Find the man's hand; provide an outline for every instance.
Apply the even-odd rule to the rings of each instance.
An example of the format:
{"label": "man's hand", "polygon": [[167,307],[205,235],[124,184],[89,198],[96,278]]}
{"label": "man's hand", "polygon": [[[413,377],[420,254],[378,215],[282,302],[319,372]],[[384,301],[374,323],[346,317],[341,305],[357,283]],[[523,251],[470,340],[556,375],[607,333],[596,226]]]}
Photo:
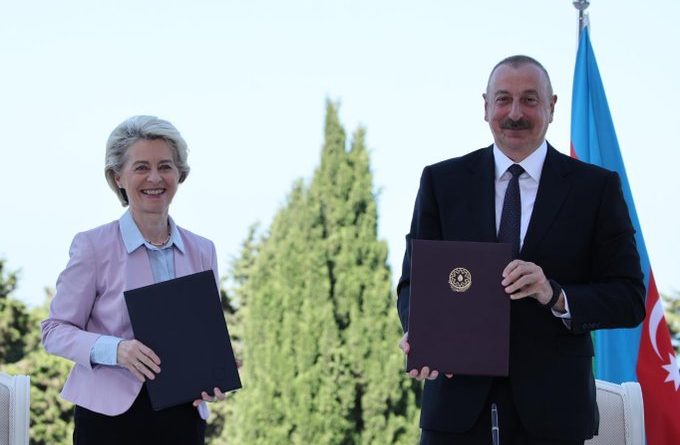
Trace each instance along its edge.
{"label": "man's hand", "polygon": [[[419,372],[417,369],[413,369],[408,372],[409,376],[423,382],[424,379],[433,380],[437,378],[440,373],[436,370],[430,371],[429,367],[425,366]],[[408,333],[407,331],[401,339],[400,338],[399,346],[407,356],[410,350],[410,346],[408,342]],[[453,374],[446,373],[446,378],[452,378]]]}
{"label": "man's hand", "polygon": [[534,298],[540,303],[544,305],[550,301],[553,293],[552,288],[541,267],[533,263],[515,259],[507,265],[502,274],[503,278],[501,283],[505,288],[506,293],[510,294],[511,299],[516,300],[528,297]]}
{"label": "man's hand", "polygon": [[153,351],[142,343],[134,339],[132,340],[123,340],[118,344],[117,355],[117,364],[126,368],[139,380],[143,382],[147,379],[152,380],[155,378],[155,374],[160,373],[160,359]]}

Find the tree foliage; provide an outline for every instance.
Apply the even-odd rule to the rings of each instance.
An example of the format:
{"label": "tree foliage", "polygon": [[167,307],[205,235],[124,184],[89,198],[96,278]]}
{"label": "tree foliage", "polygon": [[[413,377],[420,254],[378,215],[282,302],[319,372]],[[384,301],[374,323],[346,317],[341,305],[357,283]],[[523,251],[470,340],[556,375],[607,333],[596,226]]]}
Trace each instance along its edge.
{"label": "tree foliage", "polygon": [[[69,361],[47,354],[40,345],[40,321],[47,316],[47,303],[29,310],[25,305],[11,296],[17,285],[17,277],[15,273],[4,273],[4,264],[0,259],[0,370],[13,375],[29,375],[31,379],[30,398],[30,443],[34,445],[66,445],[72,442],[72,426],[73,406],[59,397],[61,389],[71,367]],[[50,297],[50,291],[46,289],[48,302]]]}
{"label": "tree foliage", "polygon": [[[345,133],[339,121],[335,105],[329,102],[327,106],[324,140],[320,163],[308,187],[300,180],[293,186],[286,203],[277,213],[266,236],[249,252],[247,277],[239,283],[239,292],[247,297],[241,311],[244,347],[243,390],[235,395],[235,418],[227,424],[227,443],[250,444],[381,444],[414,443],[417,435],[416,402],[418,387],[403,374],[403,358],[396,347],[400,334],[391,288],[386,243],[377,239],[377,209],[363,128],[357,130],[347,151]],[[230,431],[230,422],[237,426]]]}
{"label": "tree foliage", "polygon": [[5,272],[5,262],[0,259],[0,364],[14,362],[23,357],[28,347],[35,347],[37,338],[34,334],[35,330],[31,324],[32,322],[30,315],[25,305],[21,302],[11,297],[11,294],[15,289],[17,285],[17,274],[14,272]]}
{"label": "tree foliage", "polygon": [[30,444],[35,445],[66,445],[72,443],[74,405],[59,396],[64,383],[72,365],[69,361],[49,354],[40,347],[32,351],[18,362],[6,366],[3,370],[11,374],[25,374],[31,376],[30,401]]}
{"label": "tree foliage", "polygon": [[[231,261],[229,271],[226,278],[222,281],[221,295],[233,350],[238,363],[243,361],[243,324],[242,320],[248,300],[247,289],[242,285],[248,280],[257,252],[258,242],[258,225],[254,224],[249,228],[247,236],[241,247],[240,255]],[[211,412],[206,431],[206,444],[211,445],[221,445],[227,443],[227,439],[238,426],[234,421],[235,406],[232,402],[233,393],[229,393],[224,403],[215,404],[211,405]]]}

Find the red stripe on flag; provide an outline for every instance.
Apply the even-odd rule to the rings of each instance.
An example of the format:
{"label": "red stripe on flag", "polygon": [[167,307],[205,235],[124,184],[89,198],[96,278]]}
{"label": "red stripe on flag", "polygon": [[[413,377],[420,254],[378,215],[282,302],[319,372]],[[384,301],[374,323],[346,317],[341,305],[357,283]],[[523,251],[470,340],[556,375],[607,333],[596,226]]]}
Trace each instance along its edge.
{"label": "red stripe on flag", "polygon": [[653,275],[650,271],[649,289],[646,300],[646,309],[647,315],[643,323],[637,367],[637,375],[642,388],[645,414],[645,426],[648,445],[666,445],[677,444],[680,437],[680,374],[671,342],[669,330],[663,314],[663,307],[655,283]]}

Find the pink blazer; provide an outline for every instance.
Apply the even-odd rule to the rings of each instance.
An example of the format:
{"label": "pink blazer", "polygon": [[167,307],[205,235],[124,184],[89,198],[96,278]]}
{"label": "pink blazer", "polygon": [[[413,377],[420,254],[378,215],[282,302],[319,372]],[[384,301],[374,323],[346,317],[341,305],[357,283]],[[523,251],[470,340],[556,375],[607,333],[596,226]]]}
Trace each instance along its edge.
{"label": "pink blazer", "polygon": [[[94,365],[90,363],[90,349],[100,335],[111,335],[126,339],[134,339],[126,304],[124,300],[123,291],[153,284],[153,277],[146,249],[140,247],[128,255],[123,242],[118,220],[110,223],[76,235],[70,249],[70,258],[65,269],[60,275],[57,282],[56,294],[51,304],[49,318],[42,322],[42,341],[47,352],[66,358],[75,362],[61,394],[63,398],[93,411],[108,415],[119,415],[132,405],[143,385],[125,367]],[[177,277],[212,269],[218,284],[216,251],[211,241],[178,227],[185,249],[184,255],[175,249],[175,272]]]}

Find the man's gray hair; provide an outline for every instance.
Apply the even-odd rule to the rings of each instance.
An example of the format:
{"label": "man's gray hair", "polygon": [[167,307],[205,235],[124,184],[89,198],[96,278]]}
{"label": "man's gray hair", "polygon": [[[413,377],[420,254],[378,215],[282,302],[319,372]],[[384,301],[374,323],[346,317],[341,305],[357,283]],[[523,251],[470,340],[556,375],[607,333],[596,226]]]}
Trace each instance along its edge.
{"label": "man's gray hair", "polygon": [[115,128],[109,137],[106,145],[105,168],[105,174],[108,184],[118,197],[124,207],[129,204],[125,191],[119,188],[115,180],[116,175],[120,174],[127,159],[127,150],[139,140],[152,140],[161,139],[165,141],[173,151],[174,162],[179,172],[179,183],[183,182],[189,174],[190,168],[187,163],[188,149],[187,144],[177,129],[170,123],[154,116],[138,115],[127,119]]}
{"label": "man's gray hair", "polygon": [[509,65],[514,68],[518,68],[519,67],[527,64],[531,64],[539,68],[543,72],[546,77],[549,95],[552,96],[553,95],[553,91],[549,74],[543,65],[535,59],[529,56],[523,55],[513,55],[506,58],[497,63],[491,71],[487,84],[487,92],[492,77],[497,68],[503,65]]}

